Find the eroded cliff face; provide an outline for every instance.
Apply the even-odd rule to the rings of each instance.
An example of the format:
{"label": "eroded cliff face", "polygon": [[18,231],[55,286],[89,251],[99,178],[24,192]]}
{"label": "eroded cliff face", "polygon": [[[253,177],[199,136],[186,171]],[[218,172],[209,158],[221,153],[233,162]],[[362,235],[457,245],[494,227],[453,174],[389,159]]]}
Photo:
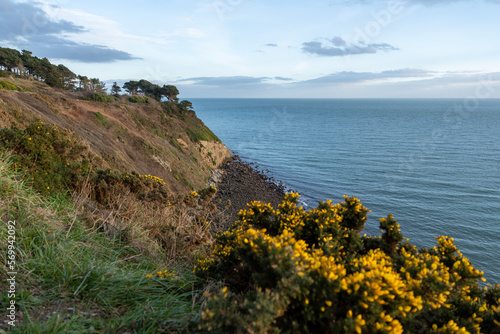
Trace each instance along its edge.
{"label": "eroded cliff face", "polygon": [[208,141],[200,140],[201,148],[201,153],[205,161],[208,165],[212,165],[216,168],[218,168],[232,156],[231,152],[223,143],[214,141]]}
{"label": "eroded cliff face", "polygon": [[220,166],[232,154],[225,146],[196,116],[194,112],[178,109],[175,104],[161,103],[149,98],[148,103],[130,103],[127,96],[121,96],[116,102],[106,103],[83,100],[83,95],[54,89],[40,82],[9,78],[0,78],[14,83],[21,89],[16,91],[0,89],[0,127],[16,126],[22,128],[35,121],[40,119],[47,123],[56,125],[80,137],[100,162],[99,168],[109,168],[125,171],[134,171],[146,175],[153,175],[163,179],[172,193],[180,193],[205,187],[212,170]]}

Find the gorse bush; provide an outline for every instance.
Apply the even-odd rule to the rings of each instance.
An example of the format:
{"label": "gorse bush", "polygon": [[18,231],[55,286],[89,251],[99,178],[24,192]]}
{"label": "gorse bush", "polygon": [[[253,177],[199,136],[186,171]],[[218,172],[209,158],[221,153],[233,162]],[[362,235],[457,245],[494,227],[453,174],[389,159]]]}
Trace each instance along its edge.
{"label": "gorse bush", "polygon": [[37,121],[22,129],[15,127],[10,129],[4,128],[0,130],[0,144],[4,147],[9,149],[16,153],[13,157],[14,167],[20,168],[28,175],[34,188],[43,193],[50,194],[57,192],[65,193],[72,185],[76,177],[88,173],[90,158],[88,154],[88,148],[66,131],[55,126],[47,124],[42,121]]}
{"label": "gorse bush", "polygon": [[307,211],[298,205],[299,194],[287,194],[283,202],[276,210],[262,202],[253,202],[239,214],[240,218],[230,230],[218,235],[212,257],[200,259],[195,269],[196,274],[205,279],[222,280],[227,285],[216,294],[207,295],[207,305],[202,311],[196,327],[199,331],[224,333],[237,332],[267,333],[271,332],[324,333],[439,333],[489,333],[500,328],[500,286],[485,288],[478,286],[482,276],[456,248],[452,238],[440,236],[435,248],[418,250],[408,240],[404,241],[397,222],[392,216],[380,219],[381,237],[360,236],[368,211],[356,198],[345,196],[343,202],[332,206],[331,201],[320,202],[317,208]]}
{"label": "gorse bush", "polygon": [[[117,238],[111,238],[97,229],[89,228],[88,224],[80,218],[82,213],[69,201],[56,201],[32,191],[28,183],[23,180],[23,174],[13,172],[11,156],[0,152],[0,211],[5,221],[16,220],[16,252],[19,256],[16,266],[18,272],[27,273],[16,281],[16,307],[19,317],[14,326],[0,325],[0,333],[181,333],[191,319],[198,314],[202,292],[193,288],[194,276],[184,267],[167,265],[167,260],[162,253],[150,255]],[[5,292],[0,299],[0,308],[7,309],[11,303]],[[7,254],[9,244],[0,242],[0,253]],[[4,228],[0,229],[0,238],[7,240],[7,223]],[[149,278],[144,276],[149,273],[157,273]],[[2,270],[2,279],[7,278]]]}
{"label": "gorse bush", "polygon": [[212,241],[210,217],[215,214],[215,205],[211,203],[216,191],[213,187],[202,189],[194,196],[190,194],[174,196],[163,179],[153,175],[128,172],[105,168],[105,163],[94,155],[78,136],[54,125],[49,125],[37,120],[24,129],[13,127],[0,129],[0,147],[7,149],[14,169],[21,173],[35,190],[42,195],[56,197],[60,194],[67,198],[72,194],[83,216],[92,227],[98,227],[143,252],[158,253],[160,247],[167,258],[177,261],[182,258],[185,263],[192,263],[196,261],[193,254],[208,254]]}
{"label": "gorse bush", "polygon": [[30,180],[34,188],[44,194],[65,193],[79,190],[85,184],[94,190],[90,198],[100,204],[106,205],[109,199],[118,193],[129,192],[142,199],[164,201],[167,197],[167,188],[164,181],[156,176],[140,174],[134,171],[130,172],[122,172],[110,169],[92,168],[93,161],[97,167],[101,164],[90,154],[88,147],[80,141],[78,137],[59,127],[41,121],[37,121],[22,129],[16,127],[0,129],[0,145],[13,151],[13,167],[21,169]]}
{"label": "gorse bush", "polygon": [[100,169],[91,172],[85,180],[91,184],[93,188],[91,199],[101,204],[106,205],[118,194],[123,193],[130,193],[135,195],[140,199],[151,201],[167,202],[169,193],[164,181],[160,178],[150,175],[143,175],[136,172],[119,172],[115,170],[107,169]]}

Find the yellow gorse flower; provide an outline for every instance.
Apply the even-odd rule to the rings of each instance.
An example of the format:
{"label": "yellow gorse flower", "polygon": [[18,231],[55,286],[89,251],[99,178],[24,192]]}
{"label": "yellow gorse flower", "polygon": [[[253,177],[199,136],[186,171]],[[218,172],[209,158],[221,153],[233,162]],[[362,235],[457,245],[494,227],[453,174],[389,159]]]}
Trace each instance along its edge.
{"label": "yellow gorse flower", "polygon": [[[231,229],[217,235],[217,242],[210,257],[199,260],[194,272],[201,276],[222,275],[222,279],[237,275],[236,281],[244,279],[244,273],[250,277],[249,286],[256,289],[233,300],[226,285],[218,294],[208,297],[208,306],[202,310],[202,327],[206,329],[221,326],[229,319],[222,316],[228,309],[237,310],[245,304],[256,318],[264,307],[258,302],[265,300],[265,309],[274,310],[283,323],[292,323],[295,319],[292,312],[304,312],[299,316],[330,326],[326,331],[353,333],[375,332],[382,333],[403,333],[409,320],[421,319],[420,312],[430,314],[440,308],[439,314],[455,312],[456,302],[467,303],[476,309],[459,323],[468,323],[467,328],[454,321],[443,323],[425,323],[425,327],[439,332],[454,333],[467,333],[469,328],[480,334],[486,318],[495,317],[499,310],[500,298],[495,306],[479,298],[475,280],[482,278],[482,274],[455,247],[453,238],[443,236],[437,237],[437,247],[419,250],[407,240],[400,242],[391,250],[383,243],[400,236],[400,227],[391,215],[379,221],[385,226],[382,237],[359,237],[359,230],[366,218],[367,211],[355,197],[345,197],[343,202],[333,205],[332,201],[320,202],[317,208],[306,211],[298,205],[299,194],[286,194],[284,201],[275,209],[268,203],[253,201],[239,212],[239,219]],[[488,322],[500,326],[500,316]],[[220,310],[232,303],[238,303],[237,307]],[[224,272],[218,273],[219,268],[224,268]]]}

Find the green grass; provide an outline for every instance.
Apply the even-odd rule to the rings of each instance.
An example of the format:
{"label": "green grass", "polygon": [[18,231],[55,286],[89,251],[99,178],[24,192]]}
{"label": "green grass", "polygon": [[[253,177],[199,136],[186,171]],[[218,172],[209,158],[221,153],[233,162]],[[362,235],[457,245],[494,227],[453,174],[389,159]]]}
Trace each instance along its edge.
{"label": "green grass", "polygon": [[[189,322],[199,311],[200,291],[194,289],[194,277],[188,268],[179,267],[173,268],[166,266],[165,259],[150,257],[139,252],[131,246],[96,229],[89,228],[89,224],[79,218],[78,213],[67,196],[57,195],[42,197],[29,187],[21,176],[14,172],[8,155],[4,153],[0,157],[0,215],[5,220],[16,220],[17,283],[16,300],[18,310],[23,312],[22,322],[17,324],[12,333],[118,333],[122,332],[139,333],[179,332],[186,329]],[[167,269],[176,271],[178,279],[146,278],[147,274]],[[9,302],[5,293],[0,298],[0,308],[5,310]],[[1,230],[2,240],[6,240],[7,227],[5,223]],[[0,244],[1,254],[7,254],[5,242]]]}
{"label": "green grass", "polygon": [[181,115],[181,119],[187,124],[186,131],[187,134],[193,142],[198,142],[202,140],[209,141],[215,141],[220,142],[220,140],[209,128],[204,125],[202,121],[197,118],[194,114]]}
{"label": "green grass", "polygon": [[18,91],[23,92],[27,91],[32,92],[33,90],[29,88],[20,86],[17,85],[8,81],[2,80],[0,82],[0,89]]}
{"label": "green grass", "polygon": [[108,118],[104,115],[99,112],[97,112],[95,113],[96,119],[96,123],[105,127],[106,128],[110,128],[111,126],[111,124]]}

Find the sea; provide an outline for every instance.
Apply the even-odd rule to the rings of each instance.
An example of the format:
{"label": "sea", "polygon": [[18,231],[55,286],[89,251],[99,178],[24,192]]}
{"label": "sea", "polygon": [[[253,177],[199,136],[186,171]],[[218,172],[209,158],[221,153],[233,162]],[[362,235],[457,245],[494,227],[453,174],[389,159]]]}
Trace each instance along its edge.
{"label": "sea", "polygon": [[500,99],[244,99],[192,98],[191,102],[198,116],[231,150],[245,161],[255,163],[259,169],[285,184],[286,188],[300,193],[304,209],[313,208],[322,200],[331,199],[336,203],[343,200],[342,195],[356,196],[370,211],[364,232],[368,235],[380,235],[379,219],[392,213],[400,224],[403,235],[418,247],[432,247],[436,245],[436,237],[444,235],[453,237],[458,248],[487,279],[487,283],[500,284]]}

